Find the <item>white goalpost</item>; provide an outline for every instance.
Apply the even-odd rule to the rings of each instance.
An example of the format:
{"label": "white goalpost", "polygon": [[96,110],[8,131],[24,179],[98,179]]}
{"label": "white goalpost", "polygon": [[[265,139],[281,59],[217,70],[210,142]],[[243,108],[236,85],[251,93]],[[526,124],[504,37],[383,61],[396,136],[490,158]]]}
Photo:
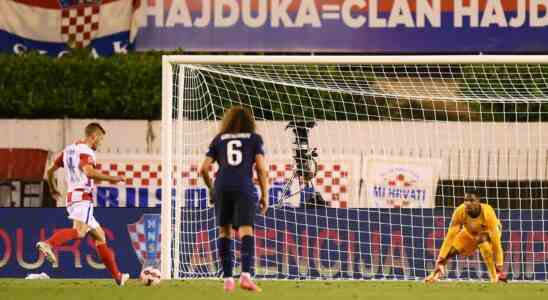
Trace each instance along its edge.
{"label": "white goalpost", "polygon": [[[215,278],[221,276],[214,208],[209,204],[208,193],[197,171],[225,109],[233,105],[241,105],[250,109],[257,121],[258,133],[263,136],[269,169],[269,199],[271,206],[266,216],[256,215],[254,277],[269,279],[423,279],[432,269],[453,211],[462,201],[465,188],[474,188],[481,192],[482,201],[493,206],[502,224],[505,268],[511,280],[548,280],[548,55],[330,56],[183,55],[162,57],[162,149],[161,270],[164,278]],[[480,255],[457,257],[448,264],[448,278],[459,280],[486,280],[488,276]],[[235,273],[239,267],[239,242],[235,239]]]}

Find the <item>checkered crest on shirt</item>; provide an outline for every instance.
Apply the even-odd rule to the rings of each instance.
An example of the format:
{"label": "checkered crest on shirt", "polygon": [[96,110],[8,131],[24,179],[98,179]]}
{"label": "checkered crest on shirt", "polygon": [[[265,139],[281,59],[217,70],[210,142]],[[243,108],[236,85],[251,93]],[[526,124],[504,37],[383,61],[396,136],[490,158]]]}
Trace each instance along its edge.
{"label": "checkered crest on shirt", "polygon": [[99,15],[101,6],[99,1],[90,1],[79,4],[62,7],[61,34],[63,41],[67,42],[71,48],[83,48],[89,45],[98,32],[99,26]]}

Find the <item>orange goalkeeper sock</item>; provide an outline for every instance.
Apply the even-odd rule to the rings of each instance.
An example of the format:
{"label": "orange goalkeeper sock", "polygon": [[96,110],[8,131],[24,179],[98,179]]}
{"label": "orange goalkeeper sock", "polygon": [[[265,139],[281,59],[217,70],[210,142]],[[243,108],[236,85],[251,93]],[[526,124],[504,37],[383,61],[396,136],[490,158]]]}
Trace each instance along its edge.
{"label": "orange goalkeeper sock", "polygon": [[488,271],[491,281],[494,282],[497,280],[496,274],[496,270],[494,261],[494,257],[493,250],[491,244],[487,242],[484,242],[479,244],[479,249],[481,254],[484,261],[487,266]]}

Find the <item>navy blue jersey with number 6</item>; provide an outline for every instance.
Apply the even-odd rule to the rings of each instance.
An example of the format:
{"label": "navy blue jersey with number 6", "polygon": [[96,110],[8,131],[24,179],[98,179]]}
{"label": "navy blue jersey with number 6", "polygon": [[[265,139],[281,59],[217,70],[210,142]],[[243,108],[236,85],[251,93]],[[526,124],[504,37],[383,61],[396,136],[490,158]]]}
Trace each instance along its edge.
{"label": "navy blue jersey with number 6", "polygon": [[255,133],[237,133],[235,134],[227,133],[225,134],[217,135],[210,144],[209,149],[206,155],[214,159],[219,165],[218,173],[215,179],[215,190],[240,190],[245,189],[254,190],[252,167],[255,161],[256,154],[264,154],[262,137]]}

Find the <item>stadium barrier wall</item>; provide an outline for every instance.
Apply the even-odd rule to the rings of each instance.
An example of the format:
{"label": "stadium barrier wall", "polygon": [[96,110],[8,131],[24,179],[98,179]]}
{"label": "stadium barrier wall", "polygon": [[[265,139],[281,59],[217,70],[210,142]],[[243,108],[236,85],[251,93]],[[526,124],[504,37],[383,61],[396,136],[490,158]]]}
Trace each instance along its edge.
{"label": "stadium barrier wall", "polygon": [[[320,148],[318,162],[328,168],[321,172],[316,183],[331,207],[365,207],[375,189],[365,187],[375,184],[375,174],[383,174],[383,169],[377,168],[372,174],[368,168],[368,163],[379,157],[388,159],[409,171],[407,175],[421,173],[417,166],[433,166],[436,159],[440,164],[423,178],[435,177],[444,183],[443,195],[447,195],[446,187],[457,186],[449,181],[523,182],[542,182],[548,180],[548,151],[542,143],[548,136],[548,123],[485,123],[477,122],[462,124],[455,122],[442,123],[438,126],[430,122],[409,124],[405,122],[344,122],[321,121],[310,133],[312,146]],[[159,199],[160,156],[159,151],[160,125],[158,121],[100,120],[109,132],[98,158],[101,171],[126,176],[129,180],[126,184],[113,186],[101,183],[94,201],[100,206],[116,207],[155,206]],[[51,161],[64,146],[80,138],[83,127],[93,120],[24,120],[0,120],[0,131],[8,133],[0,142],[0,148],[20,148],[31,147],[49,150]],[[292,163],[293,149],[291,134],[285,131],[285,122],[262,121],[258,124],[259,132],[263,133],[272,169],[269,176],[274,179],[283,171],[288,178],[287,165]],[[206,193],[196,171],[201,158],[196,155],[188,166],[182,166],[188,170],[186,188],[187,198],[195,198]],[[208,121],[197,121],[196,127],[204,134],[203,138],[214,135],[216,124]],[[414,187],[422,196],[428,190],[428,204],[421,207],[432,207],[435,185],[430,188],[424,185]],[[16,206],[22,205],[19,192],[15,189],[11,192]],[[60,191],[65,191],[63,174],[57,173]],[[415,167],[406,165],[411,161],[420,161]],[[519,192],[531,190],[532,184]],[[358,188],[362,178],[366,185]],[[419,134],[430,131],[431,135]]]}
{"label": "stadium barrier wall", "polygon": [[[533,159],[542,159],[547,157],[543,142],[548,139],[548,122],[467,122],[367,121],[318,121],[318,126],[310,130],[310,146],[318,146],[321,153],[349,154],[384,155],[419,157],[438,157],[468,160],[486,159],[489,154],[493,159],[495,155],[525,160],[528,154]],[[84,127],[91,122],[100,122],[108,132],[98,152],[99,155],[160,155],[161,121],[133,120],[59,119],[52,120],[0,119],[0,132],[7,133],[0,143],[0,148],[39,148],[54,152],[61,151],[64,146],[82,137]],[[270,154],[292,154],[292,134],[285,129],[287,121],[257,121],[258,132],[263,135],[266,148]],[[198,121],[192,125],[195,131],[206,133],[196,138],[211,138],[215,135],[216,122],[206,121]],[[505,167],[497,173],[492,171],[489,176],[507,176]],[[544,168],[537,172],[544,177]],[[523,171],[521,177],[530,175]],[[209,142],[203,141],[204,149]],[[208,132],[212,137],[207,137]],[[488,174],[479,173],[483,176]]]}
{"label": "stadium barrier wall", "polygon": [[[464,180],[469,179],[504,180],[539,180],[548,179],[548,150],[542,142],[548,140],[548,122],[521,123],[471,122],[472,123],[446,122],[437,125],[433,122],[349,122],[323,121],[310,132],[311,146],[319,148],[319,161],[332,155],[362,155],[366,158],[373,155],[418,158],[442,158],[440,179]],[[38,148],[50,151],[52,155],[62,150],[65,145],[81,138],[83,129],[89,122],[98,120],[85,119],[39,120],[0,119],[0,131],[8,134],[0,142],[0,148]],[[98,154],[99,161],[119,161],[123,158],[140,160],[145,159],[160,160],[160,121],[130,120],[99,120],[105,127],[108,134]],[[285,155],[289,157],[293,154],[292,135],[284,129],[287,122],[264,121],[258,123],[258,131],[264,136],[265,146],[269,155]],[[208,121],[196,121],[201,123],[193,126],[197,132],[207,132],[214,136],[216,125]],[[203,141],[204,153],[209,142]]]}
{"label": "stadium barrier wall", "polygon": [[[449,221],[442,216],[451,215],[452,209],[395,210],[379,209],[290,209],[280,210],[270,209],[266,217],[257,215],[256,271],[263,277],[315,278],[319,279],[329,276],[368,279],[381,278],[396,279],[424,277],[432,267]],[[0,210],[0,277],[23,277],[30,273],[45,272],[54,278],[108,278],[109,274],[101,263],[89,238],[71,243],[58,249],[60,261],[58,266],[51,267],[36,251],[34,243],[52,234],[55,229],[70,226],[64,209],[29,209],[5,208]],[[115,251],[120,269],[131,274],[134,279],[141,270],[142,264],[158,264],[160,247],[159,240],[160,208],[132,208],[118,209],[96,208],[95,215],[106,231],[109,244]],[[548,210],[499,210],[498,214],[503,226],[503,247],[505,251],[505,268],[513,280],[548,280],[548,234],[545,230],[548,226]],[[189,275],[197,272],[218,274],[217,254],[215,244],[213,209],[204,210],[182,209],[182,219],[203,231],[184,232],[181,241],[192,241],[182,245],[181,262],[185,265],[181,269],[182,275]],[[454,260],[449,266],[449,278],[486,277],[484,267],[477,255],[471,258]],[[240,246],[236,242],[236,253]]]}

